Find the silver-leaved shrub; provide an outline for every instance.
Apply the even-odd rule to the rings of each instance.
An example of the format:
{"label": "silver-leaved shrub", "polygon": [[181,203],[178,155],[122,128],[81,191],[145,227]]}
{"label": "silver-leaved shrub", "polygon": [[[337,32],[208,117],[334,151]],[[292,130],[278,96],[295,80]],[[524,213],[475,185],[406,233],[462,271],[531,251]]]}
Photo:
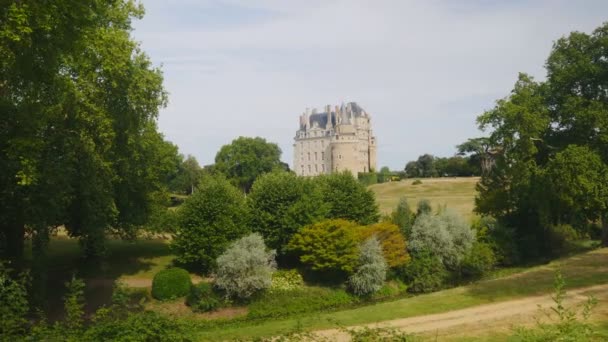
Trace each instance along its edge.
{"label": "silver-leaved shrub", "polygon": [[374,236],[362,243],[360,248],[359,257],[359,266],[354,274],[350,276],[348,281],[351,289],[355,294],[360,296],[372,294],[382,288],[385,280],[388,266],[383,256],[382,248],[377,238]]}
{"label": "silver-leaved shrub", "polygon": [[267,250],[261,235],[257,233],[253,233],[238,240],[232,243],[224,253],[217,258],[217,270],[215,282],[215,286],[225,291],[228,297],[247,298],[259,291],[270,288],[272,283],[272,275],[276,268],[275,255],[275,250]]}

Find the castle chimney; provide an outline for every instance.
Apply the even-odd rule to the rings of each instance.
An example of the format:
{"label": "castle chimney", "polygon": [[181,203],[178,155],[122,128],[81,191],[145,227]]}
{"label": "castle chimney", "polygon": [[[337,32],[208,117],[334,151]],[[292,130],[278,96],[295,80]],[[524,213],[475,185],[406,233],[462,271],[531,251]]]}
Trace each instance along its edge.
{"label": "castle chimney", "polygon": [[327,129],[331,129],[333,127],[331,113],[331,107],[330,105],[326,105],[325,109],[327,114],[327,123],[325,128]]}
{"label": "castle chimney", "polygon": [[304,118],[306,131],[307,130],[310,128],[310,121],[309,117],[310,109],[308,108],[306,108],[305,116]]}

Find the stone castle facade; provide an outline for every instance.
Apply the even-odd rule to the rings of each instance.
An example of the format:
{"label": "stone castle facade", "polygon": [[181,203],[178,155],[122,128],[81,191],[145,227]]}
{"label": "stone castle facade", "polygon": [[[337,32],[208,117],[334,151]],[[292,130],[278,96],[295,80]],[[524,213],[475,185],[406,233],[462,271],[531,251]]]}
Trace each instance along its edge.
{"label": "stone castle facade", "polygon": [[294,147],[294,160],[293,167],[296,174],[302,176],[313,176],[335,172],[349,171],[356,177],[359,172],[369,172],[376,169],[376,140],[372,133],[370,115],[355,102],[336,106],[332,109],[329,105],[325,107],[324,112],[318,113],[316,109],[308,110],[300,116],[299,129],[296,133]]}

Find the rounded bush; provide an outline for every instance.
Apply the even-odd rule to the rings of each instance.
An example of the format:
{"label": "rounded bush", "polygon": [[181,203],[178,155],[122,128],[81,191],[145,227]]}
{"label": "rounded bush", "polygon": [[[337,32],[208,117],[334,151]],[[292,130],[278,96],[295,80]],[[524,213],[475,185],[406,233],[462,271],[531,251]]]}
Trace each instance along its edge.
{"label": "rounded bush", "polygon": [[212,284],[202,282],[193,286],[192,286],[189,294],[186,300],[186,304],[191,307],[194,312],[206,312],[215,310],[222,305],[222,300],[213,290]]}
{"label": "rounded bush", "polygon": [[174,299],[176,298],[183,297],[189,294],[191,286],[191,279],[189,274],[186,270],[179,268],[171,268],[162,270],[154,276],[152,284],[152,295],[155,299],[162,300]]}

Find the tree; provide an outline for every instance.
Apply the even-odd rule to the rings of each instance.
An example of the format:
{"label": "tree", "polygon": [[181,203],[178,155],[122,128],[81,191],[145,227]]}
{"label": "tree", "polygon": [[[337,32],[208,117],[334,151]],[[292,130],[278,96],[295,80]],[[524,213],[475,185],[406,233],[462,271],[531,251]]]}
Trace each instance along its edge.
{"label": "tree", "polygon": [[378,222],[380,216],[374,193],[355,179],[350,172],[344,172],[327,175],[323,175],[315,178],[315,182],[319,185],[323,198],[323,202],[328,204],[329,208],[328,218],[337,218],[349,220],[366,225]]}
{"label": "tree", "polygon": [[283,249],[298,230],[304,226],[321,220],[327,216],[329,206],[325,204],[318,186],[313,180],[307,178],[299,177],[292,173],[282,171],[265,174],[256,179],[247,198],[251,214],[251,230],[261,233],[269,247],[277,250],[279,254],[283,254]]}
{"label": "tree", "polygon": [[474,173],[478,175],[483,174],[487,174],[493,166],[492,146],[490,140],[486,137],[480,137],[478,138],[472,138],[457,146],[458,154],[462,156],[469,155],[469,162],[474,165],[476,169],[480,169]]}
{"label": "tree", "polygon": [[386,166],[385,166],[381,168],[379,173],[378,174],[378,181],[379,183],[383,183],[389,181],[390,181],[391,173],[390,169]]}
{"label": "tree", "polygon": [[608,169],[597,153],[586,147],[571,145],[555,155],[553,159],[549,161],[546,167],[547,186],[549,201],[549,220],[554,224],[569,223],[580,229],[586,229],[588,222],[600,220],[602,212],[608,209],[606,198],[608,198]]}
{"label": "tree", "polygon": [[410,236],[411,232],[411,228],[414,222],[415,217],[405,197],[401,197],[395,210],[391,214],[391,222],[395,224],[400,228],[402,233],[406,238]]}
{"label": "tree", "polygon": [[362,242],[359,253],[359,265],[355,273],[349,277],[348,282],[350,287],[355,294],[361,296],[368,295],[378,291],[383,285],[386,278],[387,264],[383,256],[383,252],[380,243],[374,236]]}
{"label": "tree", "polygon": [[422,175],[419,169],[418,163],[415,161],[411,161],[406,164],[406,165],[404,169],[406,173],[407,177],[412,178],[419,177],[423,176]]}
{"label": "tree", "polygon": [[[476,202],[476,209],[479,213],[492,215],[515,229],[516,237],[525,257],[535,257],[530,252],[539,250],[542,255],[551,253],[547,235],[550,227],[557,221],[575,221],[580,225],[596,219],[598,208],[608,203],[608,197],[600,186],[590,189],[590,184],[606,184],[600,180],[608,161],[608,126],[605,113],[608,109],[608,97],[605,92],[607,65],[602,61],[608,44],[605,38],[608,28],[608,22],[589,34],[575,32],[556,41],[546,63],[547,80],[541,83],[535,82],[525,74],[521,74],[510,96],[497,102],[497,106],[479,117],[478,122],[481,129],[492,129],[487,141],[492,150],[493,165],[490,172],[484,174],[479,185],[480,194]],[[604,243],[608,244],[608,211],[603,210],[601,221],[606,233]],[[577,196],[582,189],[590,190],[590,196]],[[571,178],[577,171],[582,171],[580,179]],[[556,196],[547,191],[552,184]],[[591,167],[594,171],[584,172],[585,165]],[[576,153],[582,153],[590,159],[584,160]]]}
{"label": "tree", "polygon": [[448,210],[437,215],[423,214],[418,216],[412,229],[412,233],[409,242],[409,251],[414,254],[414,260],[417,252],[427,251],[441,260],[448,269],[455,270],[459,266],[460,262],[472,245],[475,240],[475,232],[456,214]]}
{"label": "tree", "polygon": [[312,270],[322,272],[336,278],[340,278],[353,272],[357,263],[359,251],[359,240],[356,232],[358,225],[355,223],[340,219],[328,220],[303,227],[300,231],[293,236],[287,247],[288,250],[298,256],[301,262]]}
{"label": "tree", "polygon": [[248,298],[257,292],[269,288],[272,284],[272,275],[276,268],[275,258],[275,250],[268,251],[260,234],[254,233],[247,236],[243,237],[231,244],[228,248],[217,260],[218,267],[215,281],[215,285],[219,288],[225,291],[228,297]]}
{"label": "tree", "polygon": [[194,194],[195,189],[203,175],[203,170],[194,156],[189,155],[182,161],[181,161],[177,172],[175,176],[171,181],[170,187],[172,191],[183,193],[189,195]]}
{"label": "tree", "polygon": [[418,166],[420,174],[423,177],[434,177],[438,176],[438,174],[435,165],[435,160],[436,158],[432,155],[428,154],[424,154],[419,157],[417,161]]}
{"label": "tree", "polygon": [[[147,57],[130,37],[131,20],[143,16],[143,8],[130,1],[103,2],[94,0],[80,1],[65,0],[48,3],[14,2],[3,7],[0,17],[0,111],[6,115],[0,127],[0,219],[8,258],[17,259],[22,255],[25,226],[32,228],[35,263],[43,262],[50,229],[64,224],[70,235],[80,238],[87,256],[97,256],[103,252],[103,236],[110,227],[119,232],[145,222],[155,193],[163,190],[160,181],[163,176],[156,157],[162,137],[156,130],[155,122],[159,108],[166,103],[166,94],[162,86],[162,76],[159,70],[152,67]],[[38,269],[46,269],[42,263]]]}
{"label": "tree", "polygon": [[281,151],[277,144],[268,142],[264,139],[259,137],[254,138],[240,137],[231,142],[231,144],[222,146],[216,155],[215,160],[215,170],[225,175],[234,185],[238,187],[244,192],[248,192],[256,178],[262,174],[278,169],[283,169],[284,167],[280,160]]}
{"label": "tree", "polygon": [[229,243],[247,233],[248,213],[243,195],[226,180],[220,177],[206,176],[201,182],[198,190],[180,206],[178,213],[178,228],[173,238],[172,248],[176,255],[176,261],[195,270],[206,273],[216,268],[216,258],[222,253]]}

